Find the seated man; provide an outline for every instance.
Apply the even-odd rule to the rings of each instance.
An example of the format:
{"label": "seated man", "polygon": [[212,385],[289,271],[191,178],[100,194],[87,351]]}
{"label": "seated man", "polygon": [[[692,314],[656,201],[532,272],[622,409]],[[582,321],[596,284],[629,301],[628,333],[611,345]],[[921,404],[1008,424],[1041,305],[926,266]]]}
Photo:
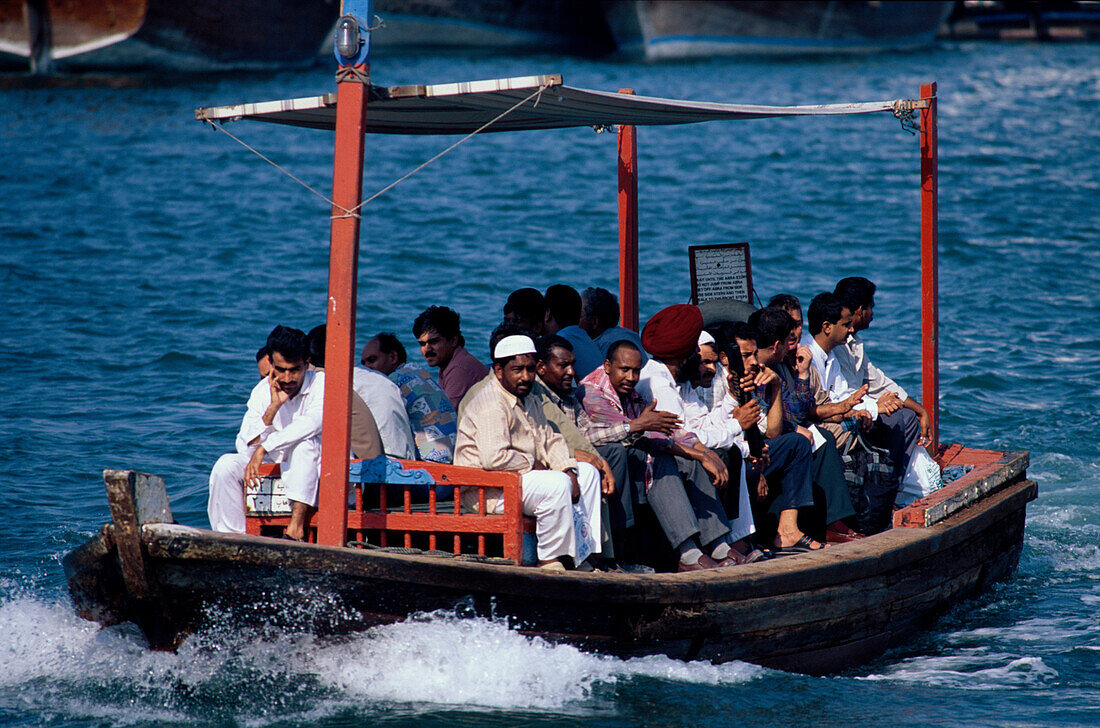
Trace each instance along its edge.
{"label": "seated man", "polygon": [[[371,411],[360,395],[353,390],[350,394],[351,420],[351,429],[350,433],[352,457],[360,459],[372,459],[383,454],[384,446],[377,424]],[[324,372],[325,325],[321,325],[311,330],[307,336],[309,348],[309,364],[311,369],[318,372]]]}
{"label": "seated man", "polygon": [[610,346],[618,340],[631,340],[642,354],[643,365],[649,360],[643,348],[641,338],[637,332],[619,326],[620,316],[618,299],[604,288],[589,287],[583,291],[581,316],[578,324],[581,329],[587,332],[599,350],[601,357],[605,359]]}
{"label": "seated man", "polygon": [[456,410],[468,389],[489,374],[489,369],[466,350],[460,328],[460,316],[447,307],[431,306],[416,317],[413,326],[413,332],[420,346],[422,355],[429,366],[440,368],[439,383]]}
{"label": "seated man", "polygon": [[555,334],[569,341],[575,358],[576,379],[582,379],[594,370],[602,365],[604,358],[603,354],[586,331],[579,326],[582,308],[582,300],[580,294],[573,288],[567,285],[557,284],[547,288],[545,295],[546,311],[544,327],[546,334]]}
{"label": "seated man", "polygon": [[[354,399],[361,399],[370,412],[381,438],[383,452],[389,456],[407,459],[415,459],[415,450],[408,420],[399,391],[395,385],[377,372],[360,367],[353,367],[352,374],[353,402],[353,419],[355,414]],[[326,325],[320,325],[309,331],[310,353],[310,364],[323,370],[326,333]]]}
{"label": "seated man", "polygon": [[[536,518],[539,563],[541,567],[560,570],[564,568],[559,559],[566,555],[575,561],[577,554],[572,502],[579,499],[583,505],[589,530],[598,545],[601,539],[600,522],[600,474],[592,465],[574,460],[563,437],[550,428],[538,400],[529,396],[535,380],[535,345],[529,337],[520,335],[502,335],[499,326],[491,338],[494,379],[469,402],[459,422],[454,464],[491,470],[507,470],[522,474],[523,513]],[[503,513],[503,504],[499,489],[486,489],[486,507],[490,513]],[[463,506],[470,511],[477,508],[476,488],[466,488],[462,494]]]}
{"label": "seated man", "polygon": [[[843,520],[855,515],[841,459],[834,438],[828,431],[816,427],[807,420],[820,412],[845,414],[859,399],[832,404],[818,382],[815,391],[809,379],[804,380],[786,364],[789,347],[797,345],[800,332],[795,331],[793,319],[784,309],[770,306],[752,313],[748,323],[757,333],[757,360],[760,365],[769,368],[779,376],[783,417],[782,432],[796,432],[810,441],[813,447],[811,476],[815,506],[811,522],[804,519],[812,533],[828,541],[841,542],[860,538]],[[813,370],[807,361],[803,369]]]}
{"label": "seated man", "polygon": [[813,363],[815,349],[820,359],[824,351],[805,330],[800,302],[794,295],[780,294],[772,297],[769,308],[777,307],[785,311],[792,319],[794,326],[788,340],[787,353],[782,366],[775,367],[783,381],[784,413],[787,420],[798,425],[807,426],[811,423],[821,431],[830,433],[839,451],[844,451],[851,437],[851,427],[844,427],[845,419],[852,416],[852,408],[859,404],[866,392],[866,388],[862,388],[845,400],[836,403],[832,403],[822,384],[823,368],[819,370]]}
{"label": "seated man", "polygon": [[457,414],[443,390],[423,367],[407,362],[405,348],[393,333],[380,333],[365,344],[361,357],[361,365],[386,375],[399,388],[415,441],[417,459],[431,462],[452,463],[457,429]]}
{"label": "seated man", "polygon": [[690,359],[695,362],[704,319],[697,306],[686,304],[677,304],[661,310],[648,321],[643,329],[642,340],[652,358],[642,368],[637,390],[644,399],[655,402],[660,411],[672,413],[682,422],[683,429],[698,438],[697,450],[732,474],[733,485],[724,498],[731,531],[729,538],[735,546],[735,559],[753,551],[742,541],[755,531],[746,481],[740,467],[742,454],[738,441],[743,429],[735,414],[739,404],[727,395],[714,410],[707,410],[697,396],[690,382],[690,373],[700,368],[696,362],[692,368],[685,369],[685,363]]}
{"label": "seated man", "polygon": [[528,331],[534,340],[545,334],[546,303],[542,294],[534,288],[520,288],[510,294],[503,308],[503,322],[514,324]]}
{"label": "seated man", "polygon": [[709,411],[714,408],[715,404],[722,402],[728,391],[726,385],[726,376],[724,368],[721,364],[715,338],[710,332],[703,330],[698,340],[699,367],[697,373],[693,374],[692,385],[699,399]]}
{"label": "seated man", "polygon": [[[931,420],[923,406],[909,396],[904,389],[881,371],[867,358],[859,332],[868,329],[873,319],[875,284],[866,278],[852,277],[840,280],[835,288],[834,295],[852,311],[852,326],[845,346],[853,361],[855,369],[860,373],[868,387],[868,395],[876,399],[882,422],[894,432],[891,438],[897,439],[899,448],[903,440],[907,445],[906,454],[917,444],[927,444],[930,440]],[[919,443],[914,433],[919,426]]]}
{"label": "seated man", "polygon": [[265,378],[270,374],[271,368],[271,362],[269,354],[265,343],[256,353],[256,360],[258,372],[261,379]]}
{"label": "seated man", "polygon": [[819,368],[824,388],[832,402],[839,402],[853,397],[861,391],[867,392],[852,409],[850,413],[872,443],[888,450],[893,464],[891,478],[898,489],[907,466],[909,454],[918,441],[920,431],[917,417],[911,409],[895,409],[889,415],[880,410],[878,401],[882,400],[887,408],[891,403],[891,397],[874,398],[869,392],[870,386],[865,371],[860,370],[846,345],[853,320],[851,312],[834,294],[822,293],[815,297],[810,306],[808,316],[814,340],[811,348],[814,366]]}
{"label": "seated man", "polygon": [[271,373],[252,389],[236,442],[237,452],[224,455],[217,461],[211,473],[208,512],[211,527],[214,531],[243,533],[246,529],[244,491],[247,486],[259,483],[259,467],[264,461],[280,463],[283,482],[292,505],[292,517],[285,534],[290,539],[303,540],[307,513],[316,507],[319,477],[324,373],[309,371],[307,359],[308,345],[304,332],[278,325],[268,337],[267,346],[273,366]]}
{"label": "seated man", "polygon": [[799,510],[814,506],[811,475],[812,449],[810,441],[796,433],[784,433],[782,401],[779,378],[772,370],[760,366],[757,360],[756,332],[748,324],[738,323],[731,327],[730,339],[722,353],[722,362],[728,373],[728,385],[731,392],[751,393],[761,405],[759,431],[764,434],[764,449],[748,460],[747,477],[751,488],[755,482],[757,497],[768,506],[768,512],[777,517],[776,532],[773,544],[777,553],[792,553],[822,549],[824,545],[804,533],[798,523]]}
{"label": "seated man", "polygon": [[[611,501],[612,527],[623,533],[635,526],[634,504],[649,504],[670,546],[679,552],[678,571],[688,571],[736,565],[729,543],[729,523],[714,486],[700,463],[704,458],[696,437],[679,428],[679,420],[671,413],[656,411],[656,404],[643,399],[636,390],[642,367],[642,352],[633,342],[621,340],[611,345],[605,363],[583,380],[585,411],[589,418],[588,438],[599,448],[610,443],[622,443],[630,460],[630,477],[619,485],[619,496]],[[724,486],[724,466],[706,459],[716,482]]]}
{"label": "seated man", "polygon": [[625,454],[619,445],[605,447],[619,449],[606,455],[595,447],[587,438],[588,417],[583,407],[583,387],[576,387],[575,358],[571,343],[562,337],[550,334],[537,340],[536,384],[532,394],[537,394],[543,399],[542,405],[549,424],[565,438],[578,460],[591,463],[600,470],[602,479],[601,520],[603,537],[601,561],[595,564],[614,570],[618,565],[613,562],[615,555],[611,530],[608,498],[614,494],[620,481],[628,479]]}

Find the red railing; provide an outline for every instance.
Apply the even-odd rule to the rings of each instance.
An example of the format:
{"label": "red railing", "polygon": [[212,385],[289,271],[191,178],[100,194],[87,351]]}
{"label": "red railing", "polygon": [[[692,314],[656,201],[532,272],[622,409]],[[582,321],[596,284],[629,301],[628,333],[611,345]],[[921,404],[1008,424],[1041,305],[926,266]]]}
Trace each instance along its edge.
{"label": "red railing", "polygon": [[[500,556],[521,564],[524,530],[533,531],[533,520],[523,518],[521,502],[520,477],[515,472],[490,471],[444,464],[400,460],[405,469],[426,471],[434,482],[429,491],[427,503],[414,503],[413,491],[426,486],[415,484],[353,483],[354,504],[348,508],[345,543],[371,544],[379,547],[399,546],[451,551],[455,554],[474,553],[484,556]],[[255,535],[280,535],[289,523],[289,514],[249,514],[246,519],[246,532]],[[488,513],[486,491],[493,488],[501,489],[504,505],[502,514]],[[463,512],[460,493],[462,488],[477,488],[476,512]],[[263,464],[260,474],[265,477],[278,477],[278,464]],[[316,542],[316,526],[310,523],[307,527],[307,539]],[[453,496],[449,499],[439,499],[438,491],[449,489]],[[397,505],[390,502],[395,492],[400,494]]]}

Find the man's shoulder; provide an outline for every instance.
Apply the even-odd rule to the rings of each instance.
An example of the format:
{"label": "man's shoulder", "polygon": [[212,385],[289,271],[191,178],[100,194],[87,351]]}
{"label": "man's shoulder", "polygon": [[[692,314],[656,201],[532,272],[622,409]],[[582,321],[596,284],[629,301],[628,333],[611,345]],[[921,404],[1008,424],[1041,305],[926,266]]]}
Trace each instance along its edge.
{"label": "man's shoulder", "polygon": [[386,375],[376,370],[356,365],[353,368],[353,385],[361,385],[373,389],[389,392],[399,392],[399,387]]}
{"label": "man's shoulder", "polygon": [[503,403],[502,398],[497,395],[491,383],[495,380],[488,374],[470,387],[460,403],[459,408],[462,417],[466,418],[472,411],[481,410],[498,402]]}

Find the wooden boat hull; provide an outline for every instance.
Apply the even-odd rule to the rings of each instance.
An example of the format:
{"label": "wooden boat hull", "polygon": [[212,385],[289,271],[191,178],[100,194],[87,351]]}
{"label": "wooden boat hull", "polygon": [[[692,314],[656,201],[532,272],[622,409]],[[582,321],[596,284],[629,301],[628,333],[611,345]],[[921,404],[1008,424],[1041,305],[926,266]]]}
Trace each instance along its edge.
{"label": "wooden boat hull", "polygon": [[1005,468],[1003,481],[986,485],[993,492],[927,528],[896,528],[868,539],[827,549],[721,571],[647,575],[547,573],[534,569],[420,555],[297,544],[263,537],[228,535],[172,524],[143,525],[140,538],[158,603],[127,597],[111,525],[64,559],[71,592],[80,615],[107,624],[134,619],[149,633],[175,639],[226,615],[240,622],[327,634],[345,633],[440,609],[508,619],[516,629],[622,657],[662,653],[679,659],[742,660],[780,669],[814,674],[833,672],[873,659],[960,601],[1011,575],[1019,562],[1026,505],[1038,491],[1019,468]]}

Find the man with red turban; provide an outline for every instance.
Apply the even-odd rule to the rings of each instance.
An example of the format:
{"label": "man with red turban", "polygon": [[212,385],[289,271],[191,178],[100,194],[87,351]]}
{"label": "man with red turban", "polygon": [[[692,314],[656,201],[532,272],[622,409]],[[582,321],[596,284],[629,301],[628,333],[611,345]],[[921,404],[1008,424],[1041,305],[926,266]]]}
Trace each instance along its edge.
{"label": "man with red turban", "polygon": [[[656,403],[658,409],[675,414],[684,424],[684,429],[696,438],[694,449],[703,456],[699,463],[710,472],[719,469],[725,474],[730,471],[723,453],[733,446],[741,428],[731,416],[727,422],[701,422],[689,416],[684,399],[684,389],[680,384],[689,373],[684,364],[698,352],[698,342],[703,329],[703,317],[698,307],[690,304],[676,304],[661,310],[648,321],[642,331],[642,341],[651,358],[642,369],[638,389],[642,396]],[[734,545],[729,554],[737,561],[745,558],[758,559],[763,554],[754,551],[745,539],[755,531],[746,480],[738,467],[731,488],[736,489],[725,497],[730,525],[729,543]],[[722,448],[717,453],[713,448]]]}

